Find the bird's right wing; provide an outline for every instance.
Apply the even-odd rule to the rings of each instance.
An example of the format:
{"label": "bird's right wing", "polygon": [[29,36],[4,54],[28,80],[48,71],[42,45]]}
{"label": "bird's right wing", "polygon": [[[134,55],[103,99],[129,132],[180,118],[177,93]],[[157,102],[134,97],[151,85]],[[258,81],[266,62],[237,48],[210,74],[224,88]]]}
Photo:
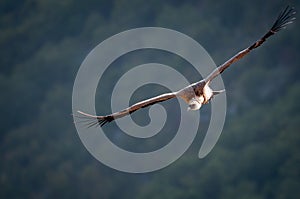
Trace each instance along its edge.
{"label": "bird's right wing", "polygon": [[247,48],[241,51],[235,55],[223,64],[217,68],[209,75],[205,78],[205,82],[208,83],[220,74],[233,63],[239,60],[247,54],[252,50],[258,47],[263,43],[267,40],[266,39],[273,35],[279,31],[286,28],[287,25],[291,23],[295,20],[295,11],[293,7],[287,6],[279,15],[275,22],[269,31],[260,39]]}
{"label": "bird's right wing", "polygon": [[119,118],[123,117],[136,111],[140,109],[154,104],[157,103],[176,97],[176,93],[167,93],[142,101],[137,103],[127,108],[115,113],[109,115],[103,116],[97,116],[88,114],[81,111],[77,111],[80,115],[75,116],[85,121],[88,126],[89,127],[97,125],[103,126],[107,123]]}

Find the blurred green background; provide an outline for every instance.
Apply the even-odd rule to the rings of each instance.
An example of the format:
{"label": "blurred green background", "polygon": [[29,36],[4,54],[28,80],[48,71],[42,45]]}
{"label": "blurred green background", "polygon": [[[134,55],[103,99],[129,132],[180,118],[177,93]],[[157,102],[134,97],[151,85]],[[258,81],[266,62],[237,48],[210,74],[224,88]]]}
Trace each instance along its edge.
{"label": "blurred green background", "polygon": [[[261,47],[237,63],[222,75],[226,88],[228,104],[226,123],[222,134],[215,148],[205,159],[198,159],[197,154],[206,128],[200,129],[196,141],[187,152],[176,162],[162,170],[146,174],[128,174],[116,171],[101,164],[89,154],[79,139],[71,115],[71,96],[74,79],[82,61],[91,50],[102,41],[115,34],[128,29],[147,26],[156,26],[174,29],[190,36],[203,45],[213,58],[217,65],[222,63],[238,51],[248,46],[262,35],[272,24],[280,10],[287,5],[280,0],[268,1],[244,1],[236,0],[226,1],[194,0],[188,1],[172,0],[160,1],[88,0],[84,1],[68,0],[25,0],[21,1],[1,0],[0,5],[0,86],[1,90],[0,105],[1,110],[0,157],[0,198],[164,198],[202,198],[277,199],[300,198],[300,104],[299,58],[300,50],[300,36],[299,20],[272,38]],[[201,79],[181,60],[172,56],[162,56],[158,53],[147,52],[142,59],[138,53],[116,63],[121,71],[115,69],[109,73],[111,78],[118,76],[123,69],[155,59],[175,66],[190,78],[191,82]],[[98,112],[109,112],[109,100],[98,94],[97,101],[103,100],[97,106]],[[113,123],[104,130],[120,134]],[[300,11],[300,1],[291,0],[290,4]],[[203,119],[208,112],[209,108],[200,111]],[[142,97],[148,91],[146,87],[140,93]],[[121,144],[126,145],[127,141],[121,137]],[[109,93],[113,84],[104,89]],[[159,145],[159,139],[156,144],[151,141],[148,145]]]}

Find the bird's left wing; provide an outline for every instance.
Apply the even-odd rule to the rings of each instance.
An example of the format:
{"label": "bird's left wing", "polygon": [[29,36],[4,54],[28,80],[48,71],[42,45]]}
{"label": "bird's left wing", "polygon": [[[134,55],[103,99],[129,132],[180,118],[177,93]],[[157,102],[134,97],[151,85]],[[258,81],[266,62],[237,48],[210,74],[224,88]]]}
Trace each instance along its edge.
{"label": "bird's left wing", "polygon": [[288,24],[292,23],[295,19],[295,11],[293,7],[287,6],[279,15],[275,22],[269,31],[260,39],[247,48],[241,51],[235,55],[223,64],[217,68],[209,75],[205,78],[205,82],[208,83],[220,74],[233,63],[239,60],[247,54],[252,50],[258,47],[263,43],[267,40],[266,39],[275,34],[279,31],[285,28]]}
{"label": "bird's left wing", "polygon": [[90,115],[90,114],[82,112],[83,111],[76,111],[81,115],[77,115],[74,117],[78,117],[78,118],[83,120],[88,126],[89,127],[97,125],[103,126],[107,123],[119,118],[123,117],[136,111],[140,109],[154,104],[157,103],[176,97],[176,93],[167,93],[142,101],[141,101],[127,108],[109,115],[103,116]]}

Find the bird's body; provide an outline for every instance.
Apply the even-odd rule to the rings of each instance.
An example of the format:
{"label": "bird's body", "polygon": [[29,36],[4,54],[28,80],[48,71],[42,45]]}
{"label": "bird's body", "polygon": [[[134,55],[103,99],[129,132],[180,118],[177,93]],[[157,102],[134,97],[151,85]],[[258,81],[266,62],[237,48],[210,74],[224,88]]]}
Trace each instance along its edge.
{"label": "bird's body", "polygon": [[261,38],[247,48],[241,51],[235,55],[223,64],[218,67],[210,74],[204,79],[198,82],[192,84],[176,92],[168,93],[157,96],[137,103],[119,112],[104,116],[96,116],[92,115],[79,111],[78,111],[83,117],[89,121],[88,125],[93,126],[98,124],[101,126],[116,119],[123,117],[136,111],[141,108],[142,108],[173,98],[177,97],[183,99],[188,105],[188,110],[196,110],[200,109],[203,104],[207,104],[214,96],[220,93],[224,92],[224,90],[218,91],[213,91],[209,86],[210,82],[219,75],[226,69],[235,62],[239,60],[251,51],[259,46],[266,41],[266,39],[275,34],[282,29],[283,29],[289,24],[293,22],[295,13],[294,9],[289,7],[282,11],[273,25],[269,31]]}
{"label": "bird's body", "polygon": [[[179,97],[185,101],[189,106],[188,110],[197,110],[201,108],[202,104],[207,104],[210,100],[213,97],[214,93],[213,91],[205,81],[201,80],[202,81],[197,82],[186,87],[176,92],[176,96]],[[224,91],[224,90],[220,91],[218,91],[214,94],[218,94]]]}

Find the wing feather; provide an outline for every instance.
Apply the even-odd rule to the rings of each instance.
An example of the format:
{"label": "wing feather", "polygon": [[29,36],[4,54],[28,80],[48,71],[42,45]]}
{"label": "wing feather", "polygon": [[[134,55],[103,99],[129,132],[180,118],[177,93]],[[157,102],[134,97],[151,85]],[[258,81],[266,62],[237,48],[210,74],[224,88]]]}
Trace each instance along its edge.
{"label": "wing feather", "polygon": [[85,113],[81,111],[77,111],[80,115],[75,116],[81,118],[79,119],[84,119],[88,127],[90,127],[98,125],[102,126],[116,119],[123,117],[136,111],[140,109],[154,104],[157,103],[176,97],[176,93],[167,93],[142,101],[141,101],[127,108],[115,113],[109,115],[103,116],[98,116]]}
{"label": "wing feather", "polygon": [[286,26],[294,21],[296,12],[295,11],[293,7],[287,6],[279,15],[271,28],[265,35],[250,46],[247,48],[241,51],[235,55],[223,64],[221,65],[217,68],[209,75],[205,78],[205,82],[208,83],[220,74],[226,69],[233,63],[239,60],[247,54],[252,50],[260,46],[260,45],[266,41],[266,39],[273,35],[279,31],[286,28]]}

